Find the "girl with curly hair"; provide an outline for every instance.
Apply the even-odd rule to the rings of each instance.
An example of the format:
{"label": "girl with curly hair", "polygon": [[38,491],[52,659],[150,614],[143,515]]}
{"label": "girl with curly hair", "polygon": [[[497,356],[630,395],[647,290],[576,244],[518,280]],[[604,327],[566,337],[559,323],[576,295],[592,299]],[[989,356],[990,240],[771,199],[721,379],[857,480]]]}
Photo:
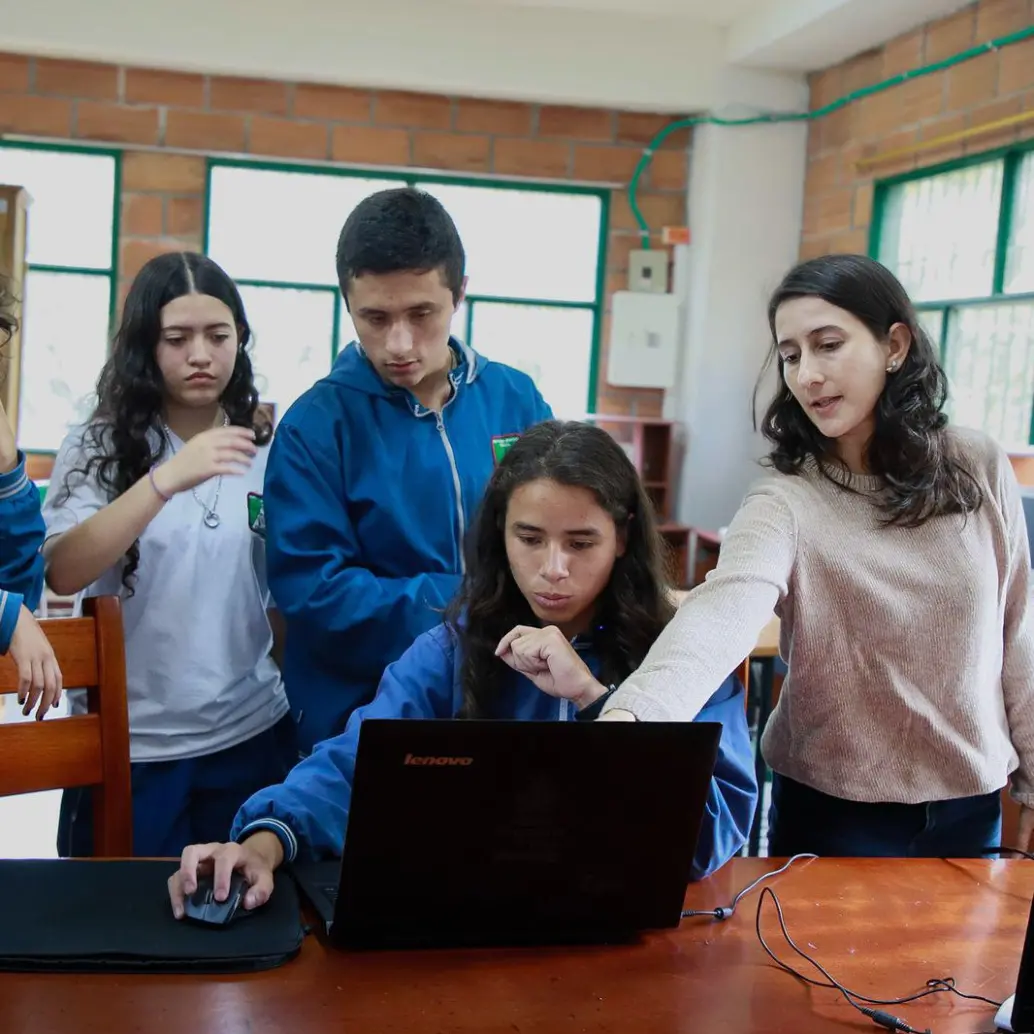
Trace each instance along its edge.
{"label": "girl with curly hair", "polygon": [[[48,529],[44,553],[48,583],[58,594],[119,594],[123,602],[129,701],[135,855],[176,856],[187,843],[221,835],[242,801],[257,789],[284,775],[297,756],[282,680],[274,659],[263,541],[249,526],[248,496],[261,494],[270,430],[256,421],[257,397],[248,350],[250,332],[240,295],[228,274],[200,253],[169,253],[145,264],[130,288],[110,358],[99,377],[97,407],[90,422],[68,434],[57,456],[44,511]],[[92,854],[90,791],[65,790],[58,833],[59,853],[66,857]]]}
{"label": "girl with curly hair", "polygon": [[768,314],[779,384],[762,422],[771,473],[750,491],[725,535],[717,568],[687,598],[643,662],[606,703],[612,719],[675,719],[696,713],[714,677],[748,654],[774,610],[781,620],[781,654],[789,670],[761,744],[774,775],[770,819],[770,854],[784,856],[807,851],[823,855],[957,857],[978,855],[1001,843],[1001,789],[1008,783],[1021,808],[1020,847],[1027,848],[1034,821],[1034,632],[1027,620],[1031,562],[1019,492],[1006,452],[984,434],[949,424],[944,409],[948,387],[937,354],[900,282],[881,264],[858,255],[832,255],[805,262],[789,272],[771,298]]}

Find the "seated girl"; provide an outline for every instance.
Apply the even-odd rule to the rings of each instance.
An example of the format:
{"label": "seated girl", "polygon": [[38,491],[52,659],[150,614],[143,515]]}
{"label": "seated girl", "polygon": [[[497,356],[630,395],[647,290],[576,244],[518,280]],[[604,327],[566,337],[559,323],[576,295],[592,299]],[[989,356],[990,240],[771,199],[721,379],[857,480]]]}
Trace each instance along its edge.
{"label": "seated girl", "polygon": [[[663,549],[651,508],[632,463],[608,433],[587,424],[549,421],[531,428],[513,445],[493,475],[467,545],[466,577],[444,624],[418,638],[401,659],[386,669],[374,701],[354,713],[343,734],[323,742],[279,784],[258,792],[241,807],[231,830],[232,843],[187,846],[169,886],[173,912],[182,917],[184,897],[195,891],[199,872],[214,872],[215,899],[225,900],[232,870],[240,871],[250,885],[244,906],[251,909],[267,901],[273,887],[272,873],[284,860],[342,854],[360,725],[365,718],[484,718],[563,721],[596,717],[609,690],[634,670],[674,613],[663,575]],[[757,794],[742,688],[731,675],[698,713],[697,720],[722,723],[723,732],[693,866],[694,879],[709,875],[743,847],[752,821]],[[679,792],[677,787],[657,787],[659,793]]]}

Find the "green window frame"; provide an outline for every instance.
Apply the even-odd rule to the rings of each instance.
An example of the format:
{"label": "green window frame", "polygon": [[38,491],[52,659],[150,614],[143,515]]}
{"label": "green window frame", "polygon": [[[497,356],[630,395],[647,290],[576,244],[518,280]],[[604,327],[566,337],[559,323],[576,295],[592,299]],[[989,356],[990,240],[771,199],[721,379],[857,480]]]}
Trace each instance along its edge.
{"label": "green window frame", "polygon": [[[915,308],[939,350],[940,359],[951,380],[952,370],[967,368],[971,380],[1005,378],[995,387],[972,388],[971,393],[983,395],[967,412],[1002,421],[995,427],[984,427],[993,434],[1008,422],[1002,407],[1030,404],[1030,417],[1024,427],[1026,436],[1006,433],[1005,448],[1019,448],[1034,444],[1034,290],[1008,290],[1009,259],[1024,246],[1015,235],[1018,226],[1016,205],[1021,189],[1026,190],[1027,220],[1034,219],[1034,139],[883,179],[876,183],[868,253],[898,273],[894,262],[884,253],[891,228],[887,222],[895,200],[895,192],[906,186],[947,174],[986,167],[985,172],[996,180],[997,204],[993,226],[987,226],[984,235],[989,243],[985,261],[978,243],[970,250],[966,260],[983,261],[990,280],[990,292],[959,296],[914,299]],[[998,347],[999,322],[1004,321],[1012,342],[1004,348]],[[979,353],[974,347],[979,341],[983,346]]]}
{"label": "green window frame", "polygon": [[[207,160],[205,189],[203,251],[209,255],[212,214],[212,180],[215,169],[230,168],[387,181],[413,186],[473,187],[561,195],[591,196],[599,200],[600,209],[593,297],[591,301],[564,301],[545,297],[537,298],[471,293],[465,297],[464,341],[476,349],[474,326],[477,307],[494,304],[518,306],[530,309],[560,309],[591,313],[592,323],[586,414],[595,411],[598,388],[600,351],[605,305],[607,247],[611,196],[609,190],[577,184],[550,184],[488,176],[479,178],[368,167],[339,167],[328,165],[213,157]],[[234,276],[235,282],[242,287],[328,294],[333,301],[333,319],[328,344],[329,358],[328,369],[336,359],[342,346],[348,343],[341,340],[343,298],[337,285]]]}
{"label": "green window frame", "polygon": [[[104,354],[108,354],[118,299],[118,277],[122,168],[122,152],[116,149],[72,144],[0,139],[0,159],[4,150],[46,152],[70,155],[90,155],[111,158],[113,163],[111,242],[107,266],[87,266],[57,263],[27,262],[25,292],[30,294],[32,274],[43,274],[74,277],[96,277],[107,281],[108,297],[107,321]],[[19,395],[23,398],[25,359],[25,347],[32,348],[32,323],[23,319],[24,325],[22,372],[22,381],[19,385]],[[69,321],[68,344],[71,349],[76,347],[79,330],[72,315]],[[53,456],[57,450],[46,448],[36,448],[30,443],[25,443],[26,451],[34,455]],[[30,204],[28,216],[31,236],[33,210]],[[4,179],[0,160],[0,180]],[[20,412],[24,412],[24,401],[19,407]],[[14,430],[20,442],[19,428]]]}

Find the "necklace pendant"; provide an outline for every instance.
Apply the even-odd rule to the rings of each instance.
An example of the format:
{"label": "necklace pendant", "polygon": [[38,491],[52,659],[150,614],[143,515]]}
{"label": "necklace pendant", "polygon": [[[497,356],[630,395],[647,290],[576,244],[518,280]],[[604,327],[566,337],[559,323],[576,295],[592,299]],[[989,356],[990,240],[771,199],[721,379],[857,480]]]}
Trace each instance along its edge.
{"label": "necklace pendant", "polygon": [[205,526],[211,529],[217,529],[221,523],[219,515],[215,511],[209,510],[204,514],[204,522]]}

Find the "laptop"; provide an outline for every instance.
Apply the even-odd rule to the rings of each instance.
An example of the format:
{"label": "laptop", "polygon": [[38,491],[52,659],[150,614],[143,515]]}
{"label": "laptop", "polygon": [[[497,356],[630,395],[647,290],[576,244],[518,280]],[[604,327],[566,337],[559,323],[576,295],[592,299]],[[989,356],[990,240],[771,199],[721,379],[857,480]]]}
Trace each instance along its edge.
{"label": "laptop", "polygon": [[558,722],[370,719],[361,725],[347,834],[341,862],[293,865],[298,883],[319,914],[331,944],[352,948],[389,948],[516,944],[595,943],[633,939],[640,931],[678,926],[722,730],[719,723]]}
{"label": "laptop", "polygon": [[1032,902],[1020,964],[1015,993],[1004,1001],[994,1018],[997,1029],[1027,1034],[1034,1032],[1034,902]]}

